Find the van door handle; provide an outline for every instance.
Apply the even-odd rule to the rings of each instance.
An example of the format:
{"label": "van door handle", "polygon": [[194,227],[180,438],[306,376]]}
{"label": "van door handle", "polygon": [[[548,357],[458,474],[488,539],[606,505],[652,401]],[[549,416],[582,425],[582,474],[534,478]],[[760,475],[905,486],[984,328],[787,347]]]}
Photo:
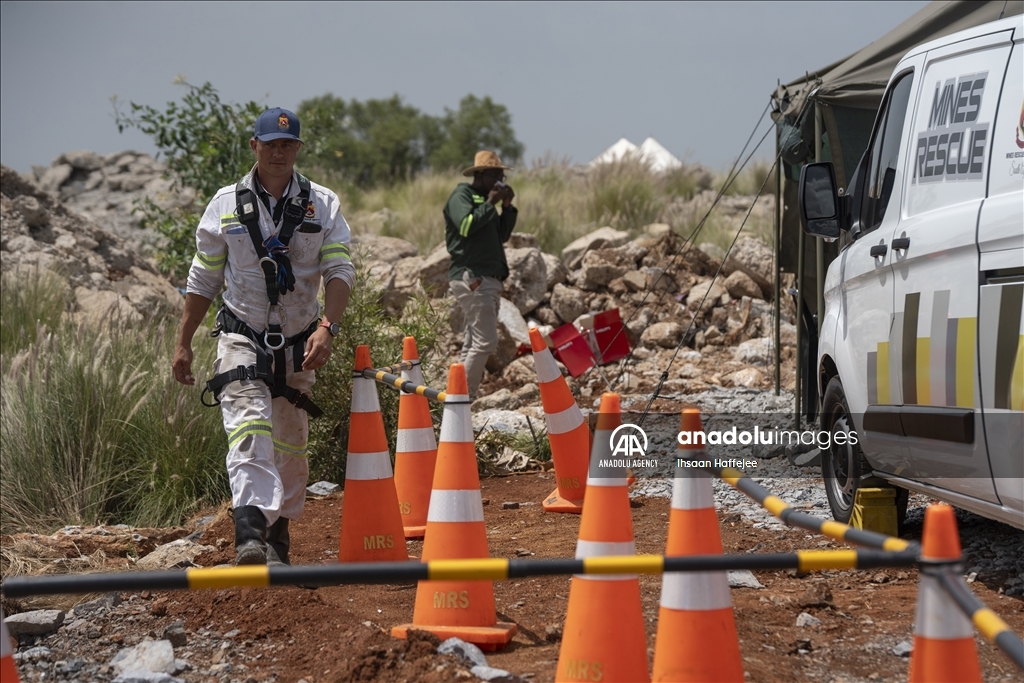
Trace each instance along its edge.
{"label": "van door handle", "polygon": [[873,245],[870,249],[870,257],[884,257],[887,252],[887,246],[883,244],[879,244],[877,245]]}
{"label": "van door handle", "polygon": [[910,244],[910,239],[906,237],[899,238],[895,238],[891,243],[892,248],[895,250],[905,250],[909,248]]}

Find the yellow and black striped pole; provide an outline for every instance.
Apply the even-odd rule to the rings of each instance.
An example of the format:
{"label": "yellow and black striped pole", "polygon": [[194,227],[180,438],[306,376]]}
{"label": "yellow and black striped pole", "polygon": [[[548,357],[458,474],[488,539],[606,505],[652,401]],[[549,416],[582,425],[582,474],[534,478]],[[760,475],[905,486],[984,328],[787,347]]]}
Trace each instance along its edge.
{"label": "yellow and black striped pole", "polygon": [[1024,643],[994,611],[988,608],[972,593],[958,572],[948,568],[943,568],[934,574],[945,590],[983,636],[1006,653],[1019,669],[1024,670]]}
{"label": "yellow and black striped pole", "polygon": [[799,511],[748,477],[742,472],[733,468],[709,467],[711,472],[752,499],[785,524],[822,534],[831,538],[870,548],[892,552],[919,552],[919,544],[879,533],[855,528],[839,522],[821,519]]}
{"label": "yellow and black striped pole", "polygon": [[183,571],[156,571],[32,577],[11,577],[4,581],[2,589],[5,596],[15,598],[33,595],[145,590],[214,589],[295,585],[406,584],[422,580],[500,580],[547,575],[644,573],[649,574],[683,571],[767,570],[798,569],[802,571],[913,566],[918,562],[915,554],[884,552],[873,550],[806,550],[793,553],[753,555],[749,554],[677,556],[642,555],[596,557],[581,559],[552,559],[530,560],[492,558],[443,560],[425,562],[390,562],[295,566],[254,566],[188,569]]}
{"label": "yellow and black striped pole", "polygon": [[367,368],[353,374],[355,376],[377,381],[379,383],[391,386],[407,393],[423,396],[430,400],[443,403],[446,399],[446,392],[421,385],[417,385],[404,379],[398,375],[388,372],[397,368],[399,372],[408,361],[383,369],[377,369]]}

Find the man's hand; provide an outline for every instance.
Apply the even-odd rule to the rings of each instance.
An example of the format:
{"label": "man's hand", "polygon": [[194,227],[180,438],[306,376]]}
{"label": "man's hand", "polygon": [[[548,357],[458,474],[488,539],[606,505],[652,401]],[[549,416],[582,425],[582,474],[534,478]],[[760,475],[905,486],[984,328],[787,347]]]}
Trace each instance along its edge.
{"label": "man's hand", "polygon": [[495,206],[504,199],[504,189],[506,188],[495,186],[489,191],[487,201]]}
{"label": "man's hand", "polygon": [[319,326],[307,340],[302,367],[303,371],[316,370],[324,366],[331,356],[333,339],[327,329]]}
{"label": "man's hand", "polygon": [[172,367],[174,377],[179,383],[191,386],[195,384],[195,378],[193,377],[191,368],[193,357],[193,352],[190,345],[178,345],[173,358]]}
{"label": "man's hand", "polygon": [[510,206],[514,198],[515,194],[513,190],[510,185],[505,185],[503,189],[504,191],[502,198],[502,205],[504,209]]}

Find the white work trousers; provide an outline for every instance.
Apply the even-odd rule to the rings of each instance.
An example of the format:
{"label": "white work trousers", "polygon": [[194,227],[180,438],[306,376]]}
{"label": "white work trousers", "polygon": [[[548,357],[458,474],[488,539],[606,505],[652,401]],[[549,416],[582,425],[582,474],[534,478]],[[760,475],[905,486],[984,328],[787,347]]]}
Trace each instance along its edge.
{"label": "white work trousers", "polygon": [[497,349],[498,343],[497,321],[503,284],[501,280],[493,277],[485,276],[480,278],[480,284],[475,290],[471,289],[471,283],[475,280],[452,280],[449,284],[452,292],[463,311],[465,320],[464,342],[459,361],[465,365],[470,398],[475,398],[482,379],[488,357]]}
{"label": "white work trousers", "polygon": [[[307,446],[308,434],[308,417],[305,411],[292,405],[285,397],[271,398],[271,389],[264,381],[258,379],[229,382],[223,389],[221,400],[222,417],[229,444],[226,462],[234,507],[255,506],[263,511],[270,526],[280,517],[297,520],[303,511],[308,474]],[[256,355],[253,343],[243,335],[223,333],[219,336],[218,357],[214,366],[214,375],[241,366],[255,365]],[[314,371],[295,372],[291,353],[295,347],[285,349],[287,368],[287,385],[309,395],[315,380]]]}

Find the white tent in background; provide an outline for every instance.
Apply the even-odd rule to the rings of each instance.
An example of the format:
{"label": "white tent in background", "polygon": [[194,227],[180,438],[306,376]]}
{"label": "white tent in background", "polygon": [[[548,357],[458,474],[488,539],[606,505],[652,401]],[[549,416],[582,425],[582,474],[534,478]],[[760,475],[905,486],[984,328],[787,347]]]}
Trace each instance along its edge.
{"label": "white tent in background", "polygon": [[595,166],[600,164],[618,161],[629,155],[637,153],[639,148],[633,143],[626,138],[622,138],[603,152],[589,164]]}
{"label": "white tent in background", "polygon": [[636,155],[644,159],[649,163],[652,170],[656,172],[661,172],[681,166],[682,162],[673,155],[652,137],[648,137],[639,147],[627,139],[622,138],[602,153],[589,164],[595,166],[600,164],[619,161],[629,155]]}
{"label": "white tent in background", "polygon": [[639,153],[650,165],[652,170],[656,172],[662,172],[682,166],[683,163],[652,137],[647,137],[639,148]]}

